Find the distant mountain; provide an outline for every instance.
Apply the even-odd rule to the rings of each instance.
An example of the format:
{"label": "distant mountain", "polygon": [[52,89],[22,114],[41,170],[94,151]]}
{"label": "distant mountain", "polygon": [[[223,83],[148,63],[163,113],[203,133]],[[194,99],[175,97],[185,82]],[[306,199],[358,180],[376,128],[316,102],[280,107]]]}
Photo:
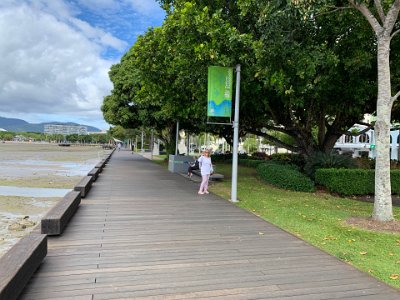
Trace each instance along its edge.
{"label": "distant mountain", "polygon": [[71,122],[50,122],[34,124],[35,123],[29,123],[21,119],[11,118],[0,117],[0,128],[2,128],[8,131],[17,132],[36,132],[43,133],[44,131],[44,125],[50,124],[67,125],[79,125],[86,126],[88,131],[91,132],[100,132],[101,130],[95,127]]}

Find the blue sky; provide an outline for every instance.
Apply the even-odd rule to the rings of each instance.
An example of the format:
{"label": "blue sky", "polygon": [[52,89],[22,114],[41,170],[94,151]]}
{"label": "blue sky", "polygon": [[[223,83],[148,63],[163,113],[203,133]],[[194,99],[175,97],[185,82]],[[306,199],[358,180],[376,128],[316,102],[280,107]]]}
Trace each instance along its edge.
{"label": "blue sky", "polygon": [[110,93],[112,85],[108,77],[109,66],[118,62],[123,54],[133,45],[139,35],[144,33],[150,27],[156,27],[162,24],[165,14],[155,0],[0,0],[0,78],[0,116],[19,118],[35,123],[49,121],[73,122],[95,126],[101,129],[108,129],[109,125],[104,121],[100,108],[104,97]]}

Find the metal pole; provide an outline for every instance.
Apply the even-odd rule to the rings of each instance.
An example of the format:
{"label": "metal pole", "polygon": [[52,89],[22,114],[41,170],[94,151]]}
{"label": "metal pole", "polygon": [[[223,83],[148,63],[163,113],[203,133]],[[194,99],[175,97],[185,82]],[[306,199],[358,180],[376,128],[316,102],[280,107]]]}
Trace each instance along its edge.
{"label": "metal pole", "polygon": [[188,131],[187,136],[187,154],[189,157],[190,153],[190,135]]}
{"label": "metal pole", "polygon": [[144,132],[142,129],[141,136],[141,153],[145,152],[144,151]]}
{"label": "metal pole", "polygon": [[239,128],[239,111],[240,89],[240,77],[241,67],[239,63],[236,67],[236,84],[235,103],[235,107],[233,127],[234,131],[233,144],[232,170],[232,174],[231,197],[231,202],[238,202],[237,197],[237,182],[238,160],[238,150]]}
{"label": "metal pole", "polygon": [[176,144],[175,155],[178,155],[178,147],[179,131],[179,122],[178,120],[176,127]]}
{"label": "metal pole", "polygon": [[151,160],[153,160],[153,155],[154,139],[154,133],[152,128],[151,133],[151,143],[150,147],[151,155]]}

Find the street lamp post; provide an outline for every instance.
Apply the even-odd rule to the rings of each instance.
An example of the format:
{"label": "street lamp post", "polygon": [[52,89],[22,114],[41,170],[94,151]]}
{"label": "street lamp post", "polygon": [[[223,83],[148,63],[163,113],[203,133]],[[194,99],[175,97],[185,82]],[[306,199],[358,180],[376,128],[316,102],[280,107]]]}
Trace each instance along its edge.
{"label": "street lamp post", "polygon": [[235,103],[235,107],[233,127],[234,131],[233,144],[232,170],[232,174],[231,197],[231,202],[238,202],[237,195],[237,182],[238,160],[238,150],[239,128],[239,115],[240,81],[240,77],[241,67],[239,63],[236,67],[236,84]]}

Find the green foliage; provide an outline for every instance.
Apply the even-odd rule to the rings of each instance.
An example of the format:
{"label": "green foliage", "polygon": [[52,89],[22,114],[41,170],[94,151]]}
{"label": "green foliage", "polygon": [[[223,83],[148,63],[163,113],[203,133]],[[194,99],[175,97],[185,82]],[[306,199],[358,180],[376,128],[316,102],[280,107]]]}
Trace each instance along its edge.
{"label": "green foliage", "polygon": [[[333,8],[323,1],[301,5],[292,1],[270,1],[248,0],[235,1],[215,0],[167,0],[160,2],[168,13],[162,27],[151,29],[144,35],[139,37],[136,43],[122,59],[120,63],[112,67],[110,74],[114,87],[111,95],[105,97],[102,108],[105,119],[111,124],[131,128],[150,126],[161,132],[179,120],[181,128],[195,133],[205,130],[207,82],[207,69],[208,65],[233,66],[240,62],[242,68],[241,93],[241,136],[250,133],[264,137],[273,143],[307,155],[317,150],[327,151],[331,149],[342,131],[350,127],[365,114],[375,109],[374,102],[376,61],[374,53],[374,40],[367,22],[350,10],[326,13]],[[207,130],[231,140],[231,129],[226,126],[207,125]]]}
{"label": "green foliage", "polygon": [[14,133],[8,132],[0,132],[0,140],[6,141],[10,141],[13,140],[14,136]]}
{"label": "green foliage", "polygon": [[[375,188],[375,170],[359,169],[318,169],[315,174],[315,182],[327,188],[330,192],[342,195],[370,195],[374,194]],[[400,194],[400,170],[391,170],[391,178],[392,194]]]}
{"label": "green foliage", "polygon": [[220,154],[212,154],[211,157],[212,161],[215,162],[224,162],[231,161],[232,159],[232,155],[231,153],[227,154],[222,153]]}
{"label": "green foliage", "polygon": [[251,158],[254,159],[266,160],[270,158],[269,157],[265,152],[255,152],[251,154]]}
{"label": "green foliage", "polygon": [[[215,162],[231,162],[232,160],[232,153],[223,153],[219,154],[215,154],[211,155],[212,161]],[[240,160],[245,159],[249,159],[249,156],[246,154],[238,154],[238,159]]]}
{"label": "green foliage", "polygon": [[239,159],[239,164],[245,166],[255,168],[259,165],[263,163],[265,163],[265,161],[263,160],[246,159]]}
{"label": "green foliage", "polygon": [[305,160],[303,155],[294,153],[275,153],[271,155],[271,159],[274,161],[278,161],[297,166],[300,170],[303,170],[305,164]]}
{"label": "green foliage", "polygon": [[355,167],[355,163],[353,159],[349,156],[345,155],[341,155],[333,152],[326,153],[322,152],[317,152],[308,158],[304,167],[305,172],[309,177],[314,178],[316,170],[322,168],[351,168]]}
{"label": "green foliage", "polygon": [[249,152],[247,153],[251,153],[257,150],[258,142],[256,138],[257,137],[251,136],[247,136],[244,141],[243,146],[245,150]]}
{"label": "green foliage", "polygon": [[61,142],[65,140],[65,139],[70,142],[75,143],[106,143],[110,140],[110,136],[107,134],[97,134],[83,135],[73,134],[65,136],[60,134],[50,134],[52,135],[42,133],[30,132],[0,132],[0,140],[8,141],[12,141],[17,135],[22,137],[27,140],[36,141],[57,142]]}
{"label": "green foliage", "polygon": [[375,167],[375,160],[367,157],[358,157],[353,159],[357,168],[364,169],[374,169]]}
{"label": "green foliage", "polygon": [[295,167],[288,165],[282,165],[274,163],[265,163],[257,166],[257,172],[262,179],[267,182],[273,185],[281,188],[290,190],[307,192],[311,192],[315,191],[315,187],[313,181],[299,171]]}

